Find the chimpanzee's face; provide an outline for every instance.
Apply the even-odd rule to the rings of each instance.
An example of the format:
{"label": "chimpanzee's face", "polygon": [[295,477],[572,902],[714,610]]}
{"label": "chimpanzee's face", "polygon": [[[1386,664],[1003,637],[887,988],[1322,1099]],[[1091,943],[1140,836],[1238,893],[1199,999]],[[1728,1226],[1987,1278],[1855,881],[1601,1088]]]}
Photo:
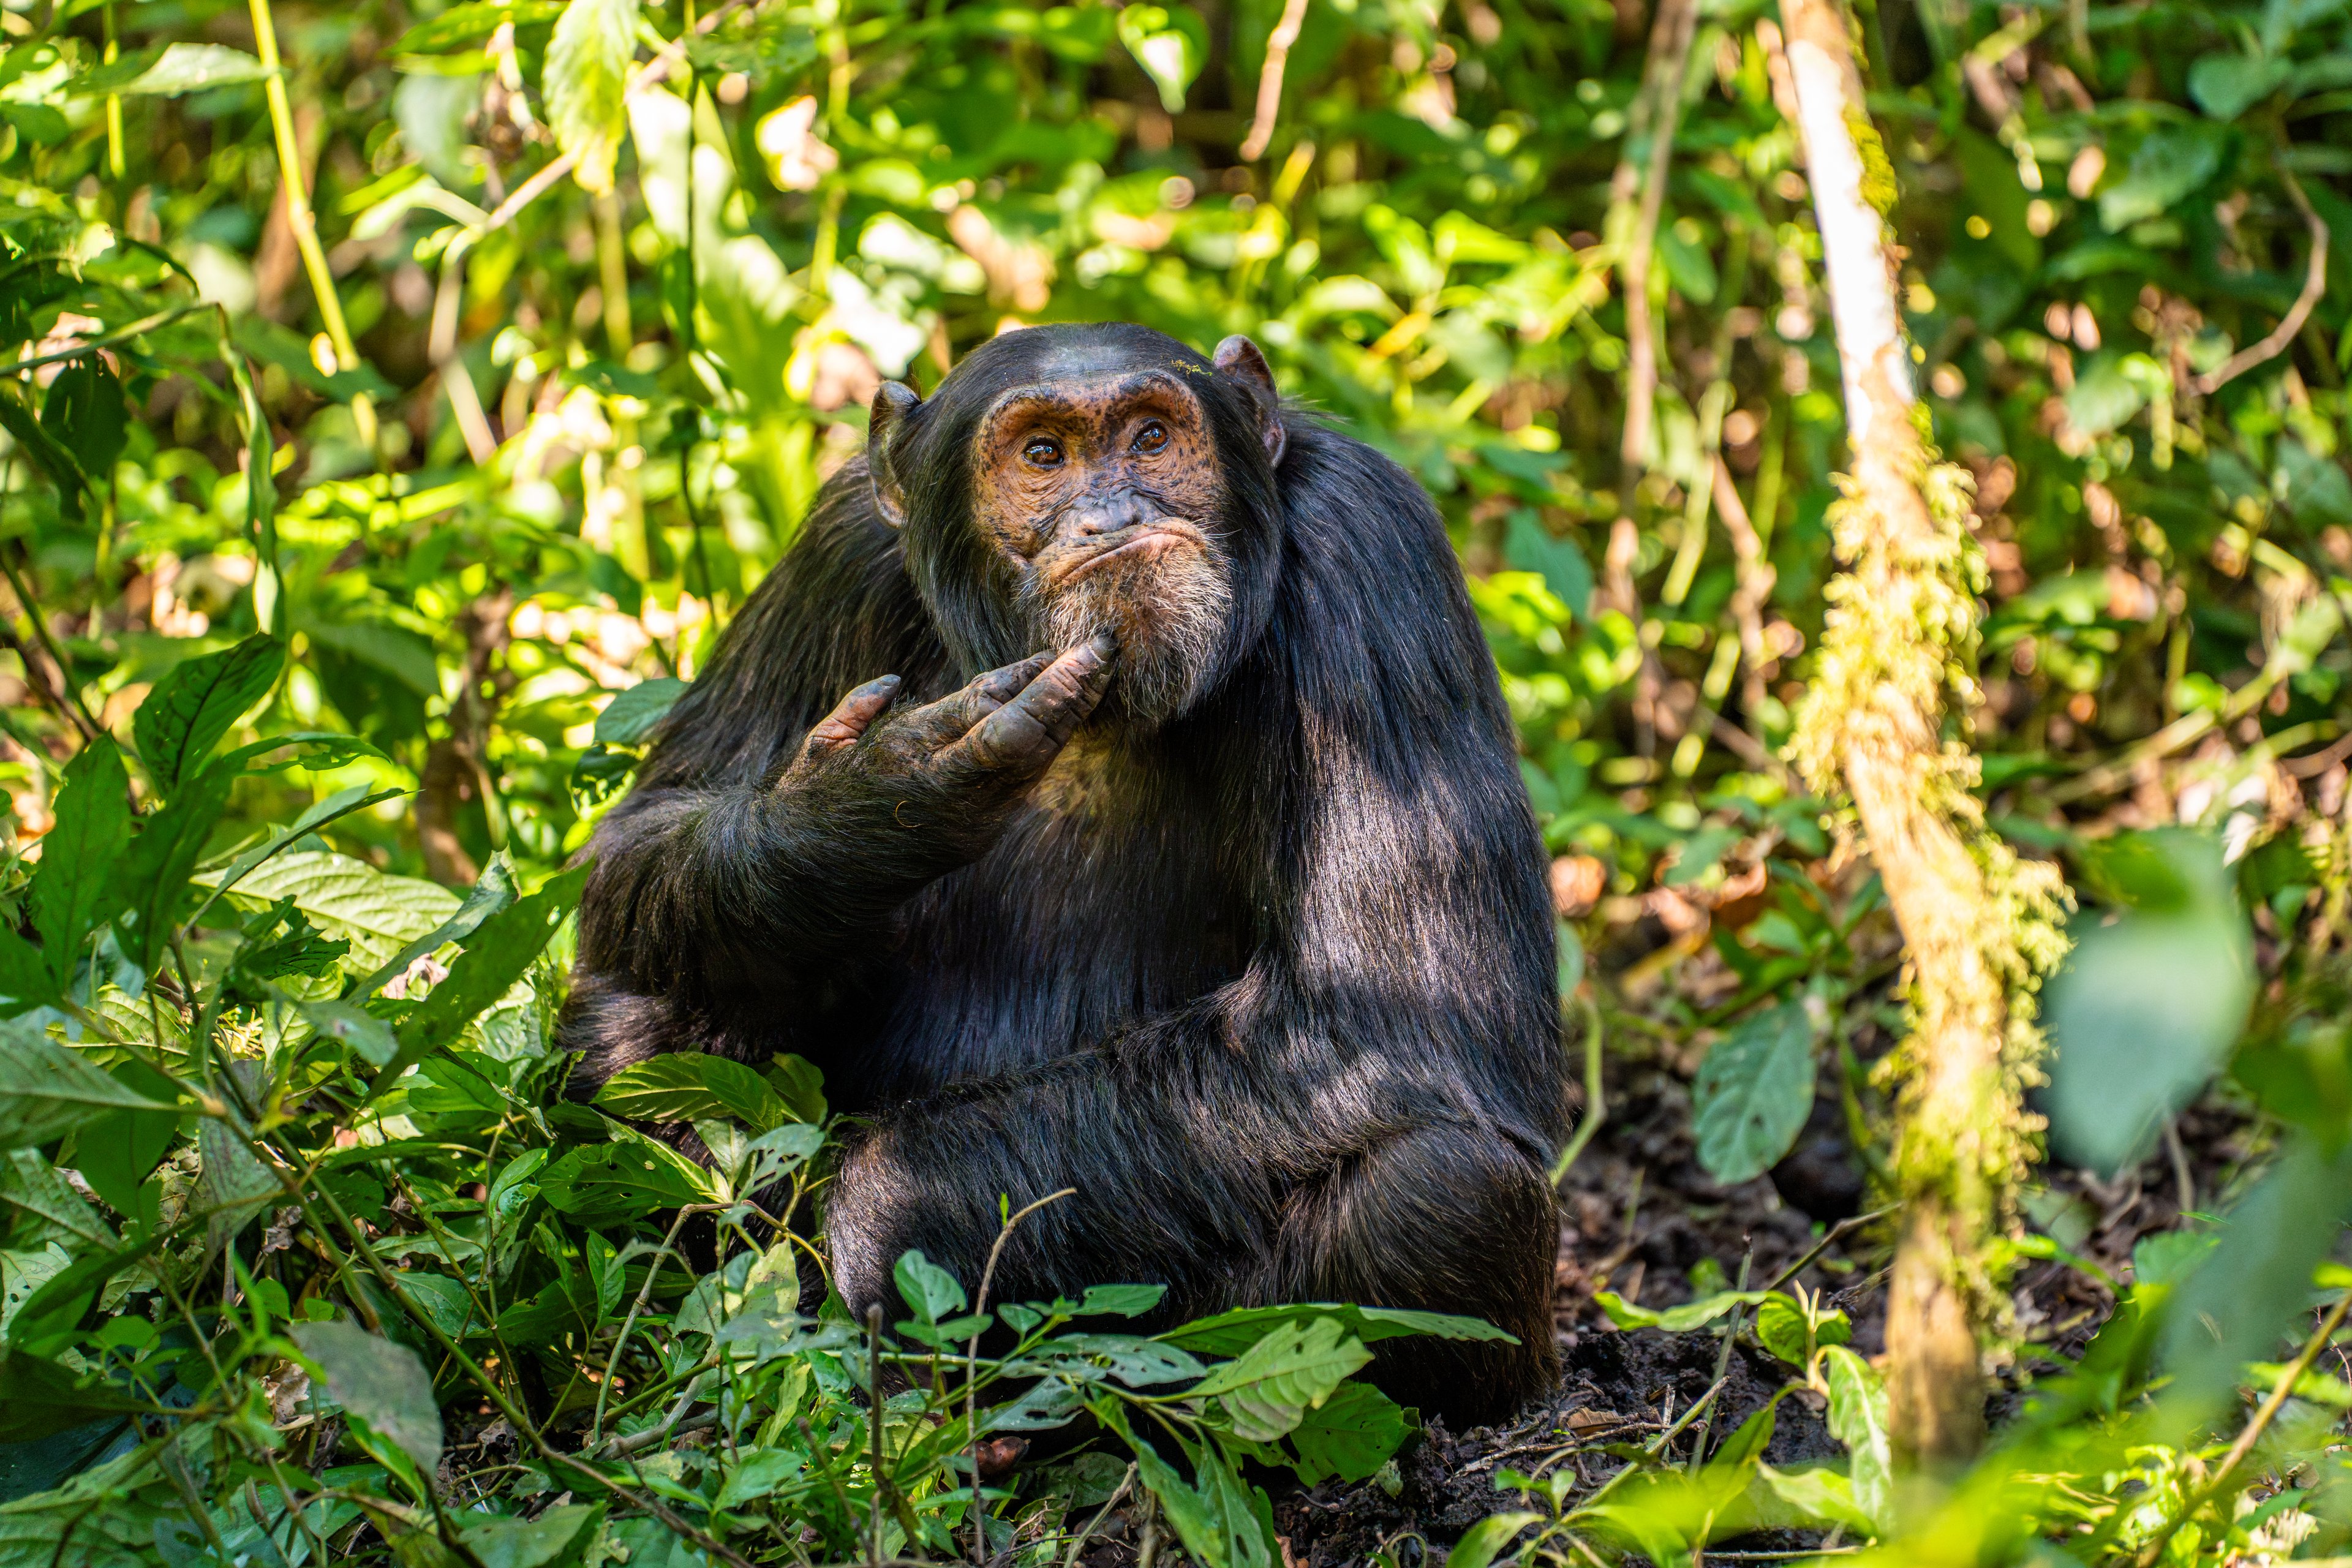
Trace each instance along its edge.
{"label": "chimpanzee's face", "polygon": [[1150,725],[1182,710],[1201,690],[1227,631],[1233,606],[1232,567],[1221,526],[1225,500],[1214,440],[1200,400],[1179,372],[1153,368],[1009,389],[992,404],[973,432],[971,521],[1006,563],[1037,649],[1066,649],[1098,631],[1112,631],[1121,648],[1112,692],[1126,717]]}

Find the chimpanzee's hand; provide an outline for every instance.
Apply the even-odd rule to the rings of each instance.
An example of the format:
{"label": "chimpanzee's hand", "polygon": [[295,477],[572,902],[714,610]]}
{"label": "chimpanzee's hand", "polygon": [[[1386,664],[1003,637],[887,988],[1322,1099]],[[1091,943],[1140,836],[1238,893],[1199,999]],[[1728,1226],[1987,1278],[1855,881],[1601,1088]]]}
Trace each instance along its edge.
{"label": "chimpanzee's hand", "polygon": [[1108,683],[1115,655],[1115,641],[1106,633],[1055,658],[1043,655],[985,673],[961,690],[929,705],[887,713],[900,679],[888,675],[854,689],[812,731],[777,787],[809,810],[816,832],[842,834],[883,864],[896,864],[926,879],[975,858],[991,845],[1025,791],[1045,772],[1080,722],[1094,710]]}

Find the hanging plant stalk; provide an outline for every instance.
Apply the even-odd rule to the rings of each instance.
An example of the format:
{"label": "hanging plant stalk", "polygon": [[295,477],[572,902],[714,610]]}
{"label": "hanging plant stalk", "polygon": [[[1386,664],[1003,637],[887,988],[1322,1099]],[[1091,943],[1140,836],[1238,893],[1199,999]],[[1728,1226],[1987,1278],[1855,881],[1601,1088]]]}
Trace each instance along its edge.
{"label": "hanging plant stalk", "polygon": [[1912,1465],[1934,1468],[1967,1458],[1982,1442],[1981,1337],[2000,1325],[2008,1305],[1990,1258],[1991,1242],[2013,1223],[2013,1197],[2035,1152],[2040,1124],[2022,1105],[2040,1052],[2033,992],[2063,951],[2064,884],[2053,866],[2021,861],[1984,826],[1965,724],[1979,696],[1973,679],[1980,564],[1965,525],[1970,481],[1964,469],[1930,462],[1896,306],[1885,217],[1895,195],[1893,171],[1866,111],[1847,21],[1833,0],[1781,0],[1786,49],[1825,264],[1842,366],[1851,463],[1833,517],[1836,548],[1848,569],[1830,585],[1826,631],[1790,749],[1816,790],[1850,795],[1907,948],[1911,1035],[1885,1067],[1899,1094],[1893,1178],[1903,1210],[1886,1326],[1892,1437]]}

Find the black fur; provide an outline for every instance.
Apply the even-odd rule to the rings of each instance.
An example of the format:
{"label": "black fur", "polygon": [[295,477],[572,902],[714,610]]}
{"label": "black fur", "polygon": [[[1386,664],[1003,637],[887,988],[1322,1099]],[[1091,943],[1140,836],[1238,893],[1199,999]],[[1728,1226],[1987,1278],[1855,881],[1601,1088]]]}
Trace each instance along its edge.
{"label": "black fur", "polygon": [[[1381,1346],[1381,1382],[1399,1397],[1462,1420],[1493,1417],[1549,1384],[1555,1206],[1543,1171],[1567,1116],[1542,850],[1516,771],[1511,725],[1440,519],[1408,475],[1365,445],[1289,413],[1279,473],[1265,458],[1255,393],[1172,341],[1135,327],[1054,327],[1003,335],[975,353],[891,435],[890,463],[908,498],[903,534],[879,521],[862,460],[831,480],[798,541],[727,631],[709,668],[667,719],[636,787],[599,829],[564,1042],[582,1054],[576,1092],[656,1052],[696,1047],[753,1061],[793,1050],[822,1067],[835,1106],[869,1115],[827,1205],[838,1287],[854,1310],[888,1296],[890,1264],[915,1247],[972,1286],[998,1227],[999,1194],[1017,1206],[1066,1185],[1078,1193],[1026,1220],[998,1268],[998,1300],[1040,1299],[1113,1280],[1166,1282],[1165,1320],[1280,1300],[1339,1300],[1481,1315],[1520,1336],[1518,1349],[1398,1339]],[[1222,540],[1235,574],[1234,629],[1219,681],[1189,711],[1146,734],[1097,720],[990,846],[943,876],[929,835],[846,833],[818,793],[775,787],[806,732],[853,686],[890,671],[905,677],[902,709],[1026,654],[968,516],[970,435],[979,413],[1006,387],[1146,364],[1180,367],[1209,407],[1230,503]]]}

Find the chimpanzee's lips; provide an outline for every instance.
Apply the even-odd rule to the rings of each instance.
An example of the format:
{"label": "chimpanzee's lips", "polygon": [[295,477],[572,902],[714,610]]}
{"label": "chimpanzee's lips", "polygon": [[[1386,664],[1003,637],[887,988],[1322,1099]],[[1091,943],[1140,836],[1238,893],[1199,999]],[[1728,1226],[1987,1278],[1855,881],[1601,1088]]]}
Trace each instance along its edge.
{"label": "chimpanzee's lips", "polygon": [[1070,583],[1115,560],[1140,561],[1157,559],[1184,545],[1202,546],[1205,542],[1197,530],[1188,523],[1168,522],[1139,527],[1076,563],[1060,574],[1061,584]]}

